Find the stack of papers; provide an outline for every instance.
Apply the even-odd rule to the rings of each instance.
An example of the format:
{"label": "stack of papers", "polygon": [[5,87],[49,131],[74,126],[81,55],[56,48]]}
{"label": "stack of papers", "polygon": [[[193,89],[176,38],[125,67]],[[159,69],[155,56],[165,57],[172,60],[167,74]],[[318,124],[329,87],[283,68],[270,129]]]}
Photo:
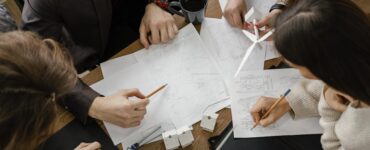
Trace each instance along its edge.
{"label": "stack of papers", "polygon": [[[192,24],[188,25],[181,29],[175,39],[165,44],[153,45],[148,49],[143,49],[132,54],[104,62],[101,67],[104,79],[91,87],[102,95],[110,95],[122,89],[137,88],[145,95],[164,84],[169,84],[166,88],[150,98],[150,103],[147,107],[147,113],[140,126],[132,128],[122,128],[108,122],[104,123],[114,144],[122,143],[126,147],[143,140],[149,132],[161,125],[162,129],[152,134],[149,139],[153,139],[165,131],[191,125],[199,121],[204,114],[213,113],[231,104],[232,110],[235,137],[245,138],[253,137],[321,133],[321,129],[318,124],[317,118],[313,118],[299,121],[292,121],[291,117],[287,115],[271,127],[265,128],[257,128],[252,131],[248,130],[253,122],[249,113],[249,109],[260,96],[277,96],[290,87],[302,77],[293,69],[284,69],[272,71],[263,71],[264,61],[279,56],[274,48],[272,42],[261,42],[255,48],[246,62],[238,77],[234,79],[234,75],[248,48],[252,45],[252,41],[247,38],[240,29],[233,28],[223,19],[205,18],[199,35]],[[268,4],[257,1],[248,2],[249,6],[257,4],[257,9],[265,10]]]}

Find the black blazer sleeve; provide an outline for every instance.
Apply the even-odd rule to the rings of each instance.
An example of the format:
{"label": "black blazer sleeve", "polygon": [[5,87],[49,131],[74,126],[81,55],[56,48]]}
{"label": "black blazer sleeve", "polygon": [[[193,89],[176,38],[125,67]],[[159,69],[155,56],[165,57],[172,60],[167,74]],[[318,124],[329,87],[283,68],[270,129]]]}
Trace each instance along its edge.
{"label": "black blazer sleeve", "polygon": [[87,121],[89,117],[88,116],[88,112],[92,103],[96,97],[100,96],[100,94],[96,92],[87,85],[82,81],[79,79],[72,91],[63,96],[58,102],[62,106],[71,112],[78,119],[83,123],[86,124]]}

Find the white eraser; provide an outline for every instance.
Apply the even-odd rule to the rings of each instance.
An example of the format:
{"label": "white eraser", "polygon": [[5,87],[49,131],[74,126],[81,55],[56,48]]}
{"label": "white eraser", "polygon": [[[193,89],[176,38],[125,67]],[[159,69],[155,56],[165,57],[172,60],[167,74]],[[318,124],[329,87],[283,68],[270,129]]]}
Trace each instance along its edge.
{"label": "white eraser", "polygon": [[180,145],[177,133],[175,129],[173,130],[167,131],[163,133],[162,134],[162,135],[166,149],[167,150],[173,150],[179,147]]}
{"label": "white eraser", "polygon": [[192,130],[193,128],[188,126],[184,126],[184,127],[179,128],[177,131],[178,138],[182,147],[183,148],[184,148],[189,145],[191,145],[194,140],[193,133],[192,135]]}
{"label": "white eraser", "polygon": [[207,114],[203,115],[203,118],[202,118],[200,126],[205,130],[210,132],[214,132],[213,131],[215,127],[217,118],[218,118],[218,114],[214,113],[212,114]]}

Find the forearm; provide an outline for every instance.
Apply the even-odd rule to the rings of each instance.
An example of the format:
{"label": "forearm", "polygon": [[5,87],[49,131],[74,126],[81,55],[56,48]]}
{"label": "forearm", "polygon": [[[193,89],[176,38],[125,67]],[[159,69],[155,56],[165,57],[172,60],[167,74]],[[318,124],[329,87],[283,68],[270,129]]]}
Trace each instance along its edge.
{"label": "forearm", "polygon": [[304,79],[295,85],[292,89],[292,91],[286,98],[290,105],[292,109],[292,114],[294,119],[297,119],[307,117],[319,116],[318,111],[318,103],[322,89],[324,84],[321,81]]}

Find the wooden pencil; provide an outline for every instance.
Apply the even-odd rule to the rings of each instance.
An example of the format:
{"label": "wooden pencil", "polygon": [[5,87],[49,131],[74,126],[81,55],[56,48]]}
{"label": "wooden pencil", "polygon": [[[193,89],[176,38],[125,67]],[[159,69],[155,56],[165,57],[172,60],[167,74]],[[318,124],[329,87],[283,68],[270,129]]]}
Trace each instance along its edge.
{"label": "wooden pencil", "polygon": [[272,111],[273,110],[274,110],[277,105],[289,94],[291,90],[289,89],[283,94],[285,95],[283,95],[276,101],[275,102],[268,110],[260,119],[260,120],[256,122],[251,129],[252,130],[258,125],[260,121],[261,120],[267,117]]}
{"label": "wooden pencil", "polygon": [[149,98],[161,90],[167,86],[167,84],[165,84],[163,85],[152,92],[145,97],[148,98]]}

